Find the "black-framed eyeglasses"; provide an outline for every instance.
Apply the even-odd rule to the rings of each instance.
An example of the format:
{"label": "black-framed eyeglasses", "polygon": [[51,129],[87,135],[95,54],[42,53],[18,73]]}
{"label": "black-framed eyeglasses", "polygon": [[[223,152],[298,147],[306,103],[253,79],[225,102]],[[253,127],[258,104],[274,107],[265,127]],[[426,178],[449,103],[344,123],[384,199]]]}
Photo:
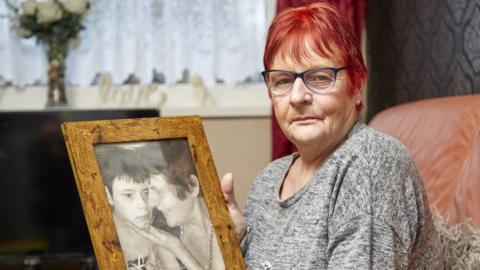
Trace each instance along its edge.
{"label": "black-framed eyeglasses", "polygon": [[289,94],[293,87],[294,83],[297,78],[301,78],[308,89],[314,93],[321,94],[328,92],[332,89],[335,83],[338,72],[347,68],[345,67],[333,68],[315,68],[299,73],[283,70],[267,70],[262,72],[262,75],[268,88],[272,95],[280,96]]}

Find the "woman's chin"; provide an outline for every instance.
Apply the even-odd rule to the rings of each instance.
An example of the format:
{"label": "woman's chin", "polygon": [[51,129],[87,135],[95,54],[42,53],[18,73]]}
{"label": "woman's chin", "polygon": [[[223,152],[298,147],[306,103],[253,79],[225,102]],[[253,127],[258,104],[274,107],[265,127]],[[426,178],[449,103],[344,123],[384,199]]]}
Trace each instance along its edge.
{"label": "woman's chin", "polygon": [[296,127],[292,130],[289,133],[287,137],[298,147],[300,145],[304,145],[306,146],[315,144],[323,140],[321,139],[325,137],[325,132],[320,127],[316,126],[299,126],[301,127]]}

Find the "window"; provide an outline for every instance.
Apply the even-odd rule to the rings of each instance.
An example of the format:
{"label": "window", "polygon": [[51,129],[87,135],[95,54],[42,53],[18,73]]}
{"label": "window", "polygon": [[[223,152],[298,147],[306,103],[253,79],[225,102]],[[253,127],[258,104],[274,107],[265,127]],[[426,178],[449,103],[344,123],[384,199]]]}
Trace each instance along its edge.
{"label": "window", "polygon": [[[120,84],[133,74],[143,84],[148,84],[153,81],[170,84],[181,82],[196,74],[200,75],[207,86],[220,82],[231,83],[260,80],[259,72],[263,69],[262,58],[267,27],[267,1],[251,0],[140,0],[90,0],[91,7],[85,21],[86,29],[79,34],[81,38],[76,48],[70,48],[67,60],[66,80],[68,84],[84,86],[92,84],[99,73],[109,71],[115,84]],[[46,84],[47,63],[45,49],[33,39],[20,39],[10,25],[10,21],[5,17],[0,17],[0,77],[17,85],[36,84]],[[0,14],[9,14],[4,1],[0,1]]]}

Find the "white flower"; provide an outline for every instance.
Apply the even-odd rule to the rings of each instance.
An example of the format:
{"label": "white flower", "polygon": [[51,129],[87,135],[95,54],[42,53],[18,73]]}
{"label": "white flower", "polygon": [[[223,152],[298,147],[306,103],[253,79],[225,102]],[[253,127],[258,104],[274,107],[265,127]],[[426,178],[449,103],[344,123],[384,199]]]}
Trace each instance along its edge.
{"label": "white flower", "polygon": [[85,0],[65,0],[63,4],[64,9],[74,14],[82,15],[87,9],[87,1]]}
{"label": "white flower", "polygon": [[23,14],[28,15],[34,15],[36,11],[37,5],[36,1],[34,0],[26,0],[21,3],[21,7],[23,12]]}
{"label": "white flower", "polygon": [[53,22],[59,20],[62,16],[62,10],[60,6],[52,0],[48,1],[38,3],[38,7],[37,22],[40,23],[48,23]]}

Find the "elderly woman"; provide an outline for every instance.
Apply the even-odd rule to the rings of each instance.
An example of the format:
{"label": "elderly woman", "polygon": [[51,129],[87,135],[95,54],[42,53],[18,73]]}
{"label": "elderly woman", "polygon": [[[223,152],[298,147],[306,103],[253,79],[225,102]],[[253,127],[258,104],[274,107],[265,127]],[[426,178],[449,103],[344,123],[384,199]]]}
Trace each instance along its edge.
{"label": "elderly woman", "polygon": [[298,152],[274,161],[259,173],[252,186],[243,215],[238,207],[233,196],[233,178],[230,173],[222,178],[222,188],[249,269],[439,269],[437,241],[423,186],[415,164],[407,151],[399,142],[368,127],[358,121],[363,90],[367,74],[362,55],[349,25],[334,8],[326,4],[317,3],[307,6],[286,10],[277,16],[269,29],[264,58],[264,77],[279,125],[286,136],[297,148]]}

